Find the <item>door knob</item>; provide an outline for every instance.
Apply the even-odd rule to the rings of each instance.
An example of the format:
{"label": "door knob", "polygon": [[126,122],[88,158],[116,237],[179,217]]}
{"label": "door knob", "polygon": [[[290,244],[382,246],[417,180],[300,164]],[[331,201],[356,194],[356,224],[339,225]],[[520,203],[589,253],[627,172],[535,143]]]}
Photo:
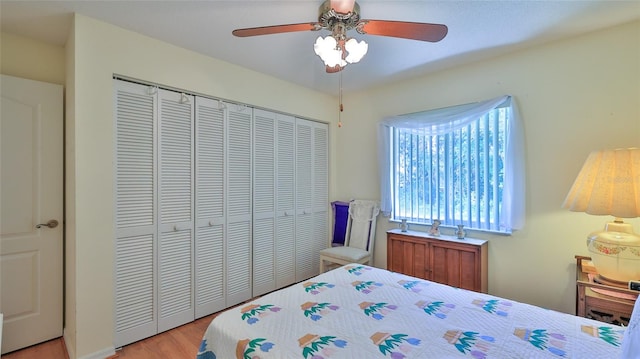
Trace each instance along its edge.
{"label": "door knob", "polygon": [[51,228],[53,228],[57,227],[59,223],[57,220],[53,219],[51,221],[50,219],[47,223],[39,224],[36,225],[35,228],[39,228],[38,229],[44,226]]}

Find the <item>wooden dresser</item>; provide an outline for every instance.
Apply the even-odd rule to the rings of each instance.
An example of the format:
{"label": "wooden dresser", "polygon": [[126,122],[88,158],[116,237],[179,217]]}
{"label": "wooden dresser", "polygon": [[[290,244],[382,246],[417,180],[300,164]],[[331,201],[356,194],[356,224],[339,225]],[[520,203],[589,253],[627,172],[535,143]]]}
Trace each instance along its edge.
{"label": "wooden dresser", "polygon": [[462,239],[446,235],[434,236],[424,232],[411,231],[403,232],[398,229],[394,229],[387,232],[387,269],[393,271],[457,287],[486,293],[488,288],[488,241],[468,238]]}

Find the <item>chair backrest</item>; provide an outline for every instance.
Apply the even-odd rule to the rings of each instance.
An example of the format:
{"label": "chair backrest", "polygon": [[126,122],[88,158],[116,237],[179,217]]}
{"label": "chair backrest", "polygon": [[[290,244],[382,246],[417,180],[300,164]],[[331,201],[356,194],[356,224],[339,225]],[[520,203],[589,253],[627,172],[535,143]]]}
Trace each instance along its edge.
{"label": "chair backrest", "polygon": [[348,210],[350,202],[338,201],[331,202],[333,210],[334,216],[334,220],[333,237],[331,242],[331,246],[345,246],[346,232],[349,219],[349,214]]}
{"label": "chair backrest", "polygon": [[349,219],[347,225],[345,245],[365,250],[372,254],[375,240],[376,220],[380,210],[378,202],[369,200],[352,200],[349,205]]}

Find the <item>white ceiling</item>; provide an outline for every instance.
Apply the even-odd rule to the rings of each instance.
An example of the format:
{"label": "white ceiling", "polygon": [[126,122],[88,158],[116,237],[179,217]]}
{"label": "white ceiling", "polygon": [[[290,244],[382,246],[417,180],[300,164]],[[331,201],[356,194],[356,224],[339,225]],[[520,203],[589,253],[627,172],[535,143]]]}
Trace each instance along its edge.
{"label": "white ceiling", "polygon": [[[307,87],[335,95],[339,87],[338,74],[327,74],[319,58],[313,52],[313,42],[317,36],[328,32],[302,32],[239,38],[232,36],[231,31],[236,28],[311,22],[317,21],[320,0],[278,1],[142,1],[54,1],[0,0],[0,22],[2,31],[32,38],[63,46],[71,25],[71,13],[76,12],[188,49]],[[640,19],[640,0],[556,1],[401,1],[360,0],[361,18],[369,19],[440,23],[448,26],[449,32],[443,40],[436,43],[358,34],[353,29],[348,35],[369,42],[369,52],[360,63],[349,65],[343,72],[343,87],[345,92],[355,91],[396,80],[400,80],[465,63],[476,61],[542,43]]]}

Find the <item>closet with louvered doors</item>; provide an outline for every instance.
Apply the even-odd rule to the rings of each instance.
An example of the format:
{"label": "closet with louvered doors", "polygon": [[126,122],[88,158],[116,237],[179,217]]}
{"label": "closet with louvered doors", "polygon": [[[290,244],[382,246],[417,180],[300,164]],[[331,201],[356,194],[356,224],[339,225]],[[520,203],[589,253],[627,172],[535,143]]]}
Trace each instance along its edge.
{"label": "closet with louvered doors", "polygon": [[319,251],[329,246],[328,226],[328,125],[308,120],[296,119],[295,138],[296,169],[295,173],[296,215],[295,231],[296,253],[296,281],[301,281],[319,274]]}
{"label": "closet with louvered doors", "polygon": [[253,296],[261,295],[295,282],[295,208],[295,194],[294,190],[295,176],[295,117],[259,109],[254,112],[254,147],[253,160],[254,170],[253,195],[254,199],[253,214]]}
{"label": "closet with louvered doors", "polygon": [[227,138],[225,168],[226,178],[226,223],[225,286],[228,307],[252,298],[252,275],[251,271],[252,255],[252,168],[252,135],[253,109],[247,106],[232,104],[225,104],[227,116]]}
{"label": "closet with louvered doors", "polygon": [[195,258],[195,318],[200,318],[252,298],[251,283],[251,251],[252,235],[251,156],[252,108],[245,106],[227,103],[212,99],[196,97],[196,146],[195,187],[196,219]]}
{"label": "closet with louvered doors", "polygon": [[277,115],[275,124],[277,140],[276,147],[276,190],[275,247],[275,280],[277,289],[293,284],[296,280],[296,249],[295,226],[295,163],[295,126],[296,120],[293,116]]}
{"label": "closet with louvered doors", "polygon": [[196,148],[195,155],[196,160],[195,173],[196,182],[195,189],[196,226],[195,231],[195,317],[199,318],[226,308],[225,277],[225,230],[226,226],[225,205],[225,152],[226,143],[225,138],[226,124],[225,107],[223,103],[217,100],[197,97],[195,107],[197,121],[195,133]]}
{"label": "closet with louvered doors", "polygon": [[254,130],[253,237],[253,296],[260,295],[312,277],[319,273],[319,251],[328,245],[328,125],[260,109],[255,109],[254,114]]}
{"label": "closet with louvered doors", "polygon": [[313,244],[311,248],[315,259],[315,264],[314,275],[319,274],[319,251],[330,246],[329,217],[330,213],[328,209],[329,197],[328,188],[329,188],[328,165],[329,148],[328,131],[328,125],[315,122],[311,122],[312,128],[313,141],[311,146],[313,158],[313,194],[312,205],[314,229],[313,234]]}
{"label": "closet with louvered doors", "polygon": [[115,344],[119,346],[133,342],[194,320],[193,287],[193,186],[193,96],[122,81],[114,80],[115,95],[115,226]]}
{"label": "closet with louvered doors", "polygon": [[114,80],[115,129],[115,262],[114,289],[115,345],[119,347],[227,308],[251,298],[313,276],[318,272],[318,252],[328,244],[328,185],[327,176],[328,126],[282,114],[120,80]]}
{"label": "closet with louvered doors", "polygon": [[114,79],[115,121],[115,216],[116,220],[115,257],[115,346],[121,346],[151,336],[221,310],[251,298],[251,246],[252,200],[251,137],[253,116],[251,108]]}
{"label": "closet with louvered doors", "polygon": [[159,89],[158,154],[158,215],[159,219],[158,264],[158,331],[161,332],[192,321],[194,317],[194,293],[193,289],[194,253],[194,179],[193,175],[194,151],[193,135],[194,131],[194,97],[180,93]]}
{"label": "closet with louvered doors", "polygon": [[156,268],[158,232],[156,204],[156,161],[157,89],[150,87],[114,80],[114,98],[115,174],[114,216],[115,221],[114,306],[115,333],[114,344],[118,347],[156,334],[158,329],[157,309],[157,281]]}

